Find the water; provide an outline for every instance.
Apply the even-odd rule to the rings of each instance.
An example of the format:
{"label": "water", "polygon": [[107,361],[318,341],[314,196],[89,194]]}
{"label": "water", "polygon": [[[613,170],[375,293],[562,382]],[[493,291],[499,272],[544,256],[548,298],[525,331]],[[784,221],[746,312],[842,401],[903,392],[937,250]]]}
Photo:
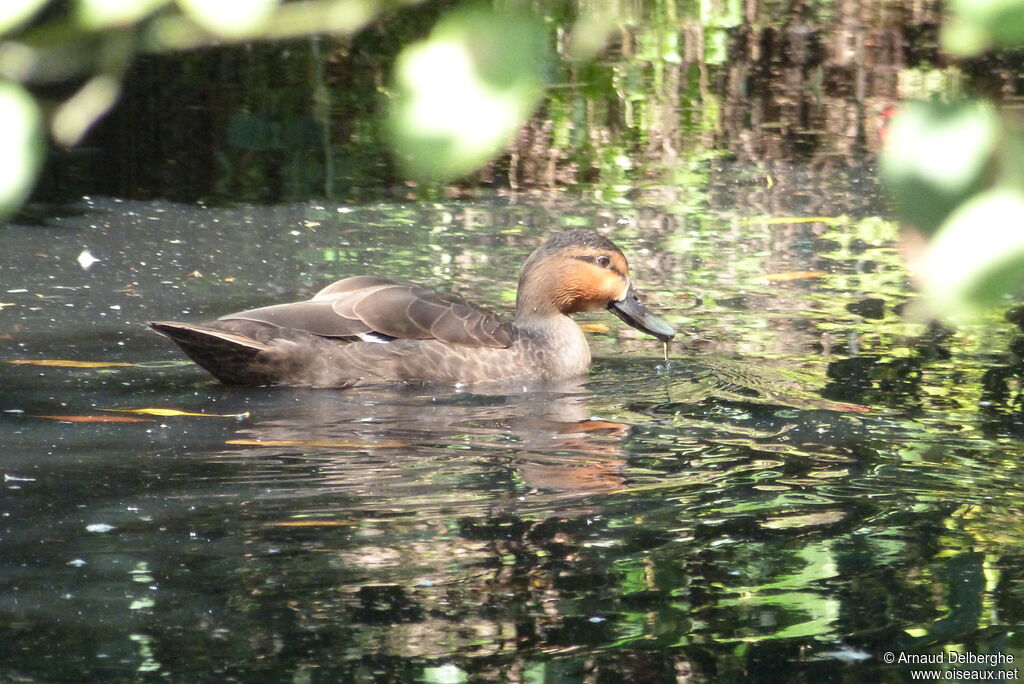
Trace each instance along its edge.
{"label": "water", "polygon": [[[742,169],[714,174],[712,200],[701,214],[647,206],[529,198],[407,204],[344,205],[319,203],[225,208],[89,198],[36,225],[5,228],[9,249],[0,254],[0,363],[3,496],[0,500],[0,674],[11,681],[533,681],[802,681],[899,679],[910,666],[884,663],[884,653],[1023,653],[1016,628],[1022,617],[1019,421],[1012,358],[1021,336],[1002,320],[949,331],[901,316],[914,297],[869,183],[855,191],[820,180],[808,193],[840,197],[846,214],[803,223],[743,198]],[[554,385],[492,388],[385,387],[346,391],[224,387],[141,324],[150,319],[200,320],[238,309],[308,296],[336,277],[382,271],[466,295],[498,309],[510,309],[518,266],[545,233],[576,225],[596,226],[622,246],[649,304],[686,333],[664,360],[661,345],[602,313],[588,317],[596,362],[589,377]],[[85,368],[12,363],[47,359],[122,364]],[[208,416],[117,412],[156,408]],[[97,260],[86,271],[77,260],[85,249]]]}

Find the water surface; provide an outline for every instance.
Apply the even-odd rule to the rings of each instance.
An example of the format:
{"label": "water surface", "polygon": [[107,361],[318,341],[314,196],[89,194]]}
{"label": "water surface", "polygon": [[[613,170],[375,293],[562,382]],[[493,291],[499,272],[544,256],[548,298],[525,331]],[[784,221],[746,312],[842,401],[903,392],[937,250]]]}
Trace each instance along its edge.
{"label": "water surface", "polygon": [[[1003,321],[954,331],[913,322],[904,315],[913,296],[895,247],[893,227],[877,217],[874,191],[812,185],[809,196],[842,196],[844,211],[798,222],[787,187],[759,188],[755,171],[715,171],[705,211],[685,214],[655,203],[614,206],[541,196],[440,203],[349,205],[319,203],[221,208],[89,198],[37,224],[5,227],[9,249],[0,254],[0,405],[4,485],[0,514],[0,673],[12,680],[426,681],[799,681],[900,679],[909,668],[882,662],[884,652],[937,653],[944,649],[1022,654],[1015,626],[1021,621],[1020,423],[1012,390],[1020,369],[1009,361],[1021,338]],[[384,271],[510,311],[519,264],[547,232],[576,226],[594,226],[622,246],[649,304],[685,332],[664,359],[661,345],[603,313],[586,318],[596,361],[589,377],[553,385],[486,388],[402,386],[347,391],[221,387],[142,323],[151,319],[201,320],[244,308],[309,296],[336,277]],[[12,363],[54,359],[129,364],[81,368]],[[160,408],[218,416],[154,415],[109,410]],[[84,249],[97,260],[86,270],[77,261]]]}

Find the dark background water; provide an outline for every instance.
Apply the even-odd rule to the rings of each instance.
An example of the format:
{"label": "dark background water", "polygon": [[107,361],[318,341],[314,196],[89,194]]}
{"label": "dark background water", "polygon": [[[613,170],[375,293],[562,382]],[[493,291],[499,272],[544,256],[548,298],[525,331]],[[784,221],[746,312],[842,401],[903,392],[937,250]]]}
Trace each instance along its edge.
{"label": "dark background water", "polygon": [[[511,149],[475,177],[447,188],[412,188],[398,180],[380,138],[378,85],[403,42],[427,31],[435,6],[401,12],[351,41],[316,40],[147,58],[137,62],[121,105],[78,150],[55,152],[31,210],[3,228],[6,248],[0,252],[0,473],[0,677],[12,681],[401,681],[448,682],[901,681],[913,668],[885,662],[885,654],[998,653],[1021,657],[1022,557],[1018,328],[1000,317],[954,330],[910,317],[914,295],[872,171],[882,113],[919,77],[975,68],[944,63],[934,48],[935,6],[831,2],[747,5],[700,20],[691,4],[649,3],[628,9],[623,36],[598,63],[554,72],[560,83]],[[622,246],[648,302],[685,333],[664,359],[661,345],[601,314],[588,318],[596,361],[589,377],[556,385],[507,388],[392,387],[339,391],[222,387],[142,325],[152,319],[199,320],[251,306],[309,296],[332,279],[372,271],[412,279],[508,311],[519,265],[544,234],[577,225],[596,228]],[[1003,63],[976,84],[1013,83],[1013,65]],[[95,367],[34,365],[47,360],[97,362]],[[207,416],[112,412],[154,408]]]}

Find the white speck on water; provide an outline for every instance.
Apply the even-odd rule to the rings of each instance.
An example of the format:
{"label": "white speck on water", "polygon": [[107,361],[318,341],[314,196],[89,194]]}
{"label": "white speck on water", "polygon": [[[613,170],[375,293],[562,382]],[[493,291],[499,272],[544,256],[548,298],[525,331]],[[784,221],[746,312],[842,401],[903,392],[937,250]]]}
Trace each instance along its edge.
{"label": "white speck on water", "polygon": [[67,562],[67,565],[75,567],[81,567],[87,564],[85,560],[80,558],[76,558]]}
{"label": "white speck on water", "polygon": [[90,532],[99,533],[104,533],[109,532],[116,529],[114,526],[106,524],[100,523],[92,524],[86,526],[86,530]]}
{"label": "white speck on water", "polygon": [[100,260],[92,255],[88,249],[83,249],[77,258],[79,264],[83,270],[89,270],[94,264]]}

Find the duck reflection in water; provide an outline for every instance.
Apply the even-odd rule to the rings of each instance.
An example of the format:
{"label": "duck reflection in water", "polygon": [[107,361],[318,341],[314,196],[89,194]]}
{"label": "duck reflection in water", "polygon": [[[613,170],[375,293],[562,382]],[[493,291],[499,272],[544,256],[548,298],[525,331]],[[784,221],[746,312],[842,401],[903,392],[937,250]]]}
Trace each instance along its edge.
{"label": "duck reflection in water", "polygon": [[478,392],[425,393],[418,387],[363,388],[341,394],[289,389],[261,397],[260,422],[238,431],[228,444],[247,447],[241,451],[217,454],[218,462],[233,454],[257,469],[261,478],[269,476],[280,496],[347,493],[356,499],[345,504],[427,504],[458,499],[517,500],[527,495],[534,504],[561,496],[613,491],[625,487],[622,471],[626,459],[621,445],[631,429],[627,424],[592,417],[587,402],[591,398],[580,379],[511,386],[490,385]]}

